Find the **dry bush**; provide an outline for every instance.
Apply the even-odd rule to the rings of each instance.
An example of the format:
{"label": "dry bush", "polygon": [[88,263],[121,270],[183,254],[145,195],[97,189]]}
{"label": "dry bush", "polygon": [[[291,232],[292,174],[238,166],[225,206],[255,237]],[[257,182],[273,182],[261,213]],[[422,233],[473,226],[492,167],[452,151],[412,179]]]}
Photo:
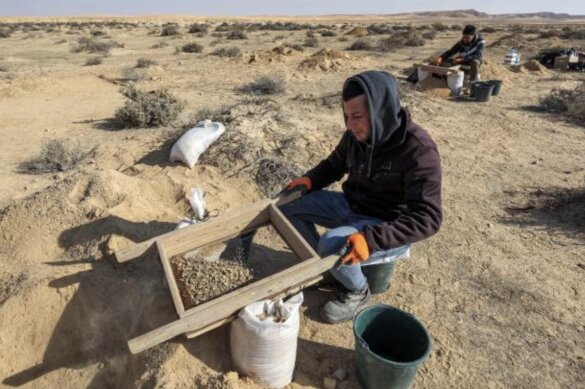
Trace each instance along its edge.
{"label": "dry bush", "polygon": [[97,29],[99,30],[91,30],[89,34],[95,37],[106,37],[107,35],[107,33],[105,31],[101,30]]}
{"label": "dry bush", "polygon": [[43,145],[41,152],[35,157],[28,161],[21,163],[19,167],[19,171],[31,174],[37,174],[64,171],[72,169],[82,161],[86,155],[78,147],[67,143],[63,140],[53,140]]}
{"label": "dry bush", "polygon": [[392,26],[388,24],[372,24],[367,27],[367,31],[369,35],[377,35],[390,34],[394,32],[394,30]]}
{"label": "dry bush", "polygon": [[222,173],[232,176],[253,165],[258,159],[260,146],[254,143],[250,136],[236,129],[229,129],[201,155],[200,163],[218,167]]}
{"label": "dry bush", "polygon": [[559,114],[563,114],[582,123],[585,121],[585,104],[582,103],[585,101],[585,82],[583,82],[573,90],[561,89],[553,89],[550,94],[541,98],[540,103],[541,107],[548,112]]}
{"label": "dry bush", "polygon": [[481,29],[481,33],[494,33],[498,31],[496,28],[490,27],[484,27]]}
{"label": "dry bush", "polygon": [[99,40],[87,37],[82,37],[78,39],[76,44],[72,47],[71,51],[77,53],[82,52],[95,53],[99,53],[104,55],[108,55],[113,48],[121,48],[125,46],[118,42],[110,40]]}
{"label": "dry bush", "polygon": [[213,55],[221,57],[229,57],[233,58],[236,57],[240,57],[242,54],[240,48],[236,47],[223,47],[215,50],[210,54]]}
{"label": "dry bush", "polygon": [[203,47],[201,44],[194,42],[183,45],[180,50],[180,51],[188,53],[200,53],[203,51]]}
{"label": "dry bush", "polygon": [[283,46],[286,47],[287,47],[300,52],[303,52],[305,49],[303,45],[295,43],[284,43]]}
{"label": "dry bush", "polygon": [[124,105],[115,112],[114,121],[118,126],[123,128],[142,127],[152,127],[171,124],[178,116],[184,107],[183,103],[171,93],[165,89],[156,90],[148,92],[139,91],[135,86],[130,86],[120,91],[128,99]]}
{"label": "dry bush", "polygon": [[585,30],[573,30],[571,31],[565,31],[561,36],[562,39],[569,40],[585,40]]}
{"label": "dry bush", "polygon": [[7,64],[0,62],[0,72],[8,72],[9,70],[9,66]]}
{"label": "dry bush", "polygon": [[151,66],[155,66],[159,64],[154,60],[147,58],[139,58],[135,66],[137,68],[147,68]]}
{"label": "dry bush", "polygon": [[88,66],[92,66],[99,65],[103,63],[103,57],[92,57],[87,59],[85,65]]}
{"label": "dry bush", "polygon": [[196,33],[199,34],[207,34],[209,27],[208,25],[199,23],[194,23],[196,24],[192,24],[189,29],[188,32],[192,34]]}
{"label": "dry bush", "polygon": [[239,88],[238,91],[244,93],[256,95],[274,95],[283,94],[286,89],[284,80],[280,77],[276,76],[261,76],[255,80]]}
{"label": "dry bush", "polygon": [[317,47],[319,46],[319,42],[317,38],[315,37],[307,37],[303,44],[304,47],[313,48]]}
{"label": "dry bush", "polygon": [[227,34],[226,39],[231,40],[243,40],[248,39],[248,38],[244,31],[240,30],[232,30]]}
{"label": "dry bush", "polygon": [[337,35],[338,34],[334,31],[330,30],[324,30],[326,31],[322,31],[321,34],[322,37],[336,37]]}
{"label": "dry bush", "polygon": [[9,29],[5,28],[0,28],[0,38],[9,38],[11,35],[11,31]]}
{"label": "dry bush", "polygon": [[433,25],[432,23],[432,28],[436,31],[440,32],[444,32],[448,30],[449,28],[448,26],[442,23],[434,23]]}
{"label": "dry bush", "polygon": [[432,30],[432,31],[423,32],[421,35],[422,38],[426,40],[433,40],[436,38],[437,32],[436,30]]}
{"label": "dry bush", "polygon": [[124,69],[122,73],[120,81],[128,83],[131,82],[135,83],[145,81],[153,79],[152,78],[145,69],[141,68],[131,68],[127,69]]}
{"label": "dry bush", "polygon": [[355,41],[347,48],[347,50],[356,51],[363,51],[372,50],[374,47],[371,41],[367,39],[359,39]]}
{"label": "dry bush", "polygon": [[169,43],[165,41],[162,41],[156,44],[151,47],[153,49],[164,48],[169,46]]}
{"label": "dry bush", "polygon": [[272,197],[281,191],[285,185],[294,179],[303,176],[304,171],[298,167],[282,159],[270,158],[263,158],[257,163],[257,167],[254,174],[254,179],[260,190],[267,196]]}
{"label": "dry bush", "polygon": [[181,35],[181,33],[179,25],[172,23],[167,24],[163,25],[162,30],[160,36],[176,36]]}

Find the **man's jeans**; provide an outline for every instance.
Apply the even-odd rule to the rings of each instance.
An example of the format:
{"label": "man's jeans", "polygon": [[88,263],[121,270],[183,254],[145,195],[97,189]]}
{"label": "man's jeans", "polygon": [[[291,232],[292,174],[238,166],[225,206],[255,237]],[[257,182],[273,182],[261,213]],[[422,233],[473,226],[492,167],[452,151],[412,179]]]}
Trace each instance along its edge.
{"label": "man's jeans", "polygon": [[[351,210],[343,193],[321,190],[306,194],[295,201],[279,208],[291,223],[322,258],[339,252],[345,244],[349,235],[363,230],[365,226],[382,223],[382,219],[356,214]],[[343,265],[338,269],[332,269],[330,274],[349,290],[354,292],[363,290],[367,282],[360,266],[364,266],[394,261],[399,258],[409,256],[410,244],[388,250],[372,252],[367,261],[357,265]],[[330,229],[321,238],[317,232],[315,225],[319,225]]]}

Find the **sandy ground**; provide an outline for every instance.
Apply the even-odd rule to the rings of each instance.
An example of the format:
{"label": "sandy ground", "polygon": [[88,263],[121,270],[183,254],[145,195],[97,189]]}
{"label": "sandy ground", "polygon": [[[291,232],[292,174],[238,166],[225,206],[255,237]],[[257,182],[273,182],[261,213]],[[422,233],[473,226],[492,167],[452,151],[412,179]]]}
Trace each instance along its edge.
{"label": "sandy ground", "polygon": [[[390,53],[352,52],[331,71],[298,68],[302,61],[322,48],[344,49],[354,41],[340,42],[339,37],[319,37],[320,47],[251,63],[208,55],[214,48],[236,46],[248,53],[272,49],[285,42],[303,43],[306,32],[251,32],[248,40],[212,43],[217,37],[158,37],[156,25],[108,30],[110,37],[124,44],[97,66],[84,66],[88,54],[70,52],[70,44],[90,31],[75,35],[62,31],[18,33],[0,41],[0,59],[9,69],[0,74],[0,184],[0,379],[3,386],[44,387],[168,387],[253,388],[253,383],[236,375],[229,357],[229,325],[191,341],[179,338],[136,356],[129,355],[125,341],[173,319],[175,314],[157,257],[146,256],[125,265],[117,265],[110,253],[128,241],[140,241],[170,230],[188,213],[187,193],[194,184],[205,189],[208,208],[222,213],[247,205],[265,196],[248,174],[226,174],[211,165],[197,165],[193,170],[167,162],[169,141],[177,129],[167,128],[115,130],[106,123],[124,100],[116,80],[142,56],[159,62],[147,71],[151,79],[139,83],[140,89],[167,87],[186,102],[183,122],[200,109],[239,104],[237,120],[226,129],[243,131],[271,152],[277,151],[300,167],[307,168],[328,154],[344,130],[337,97],[345,77],[366,69],[383,69],[402,77],[402,70],[453,44],[459,33],[443,32],[423,47],[400,49]],[[582,388],[585,373],[584,200],[585,133],[582,125],[533,110],[540,97],[555,87],[574,87],[585,75],[544,71],[514,73],[499,65],[508,46],[488,48],[486,75],[505,79],[502,95],[485,104],[448,99],[442,91],[404,91],[404,101],[416,121],[428,129],[440,148],[444,172],[444,223],[438,236],[414,246],[412,258],[399,264],[390,291],[373,299],[411,311],[426,324],[433,338],[433,352],[416,379],[415,388],[477,387]],[[326,375],[342,367],[351,373],[339,388],[357,387],[354,371],[351,323],[331,327],[318,321],[318,309],[328,296],[311,289],[305,293],[294,388],[319,388]],[[31,175],[18,172],[18,166],[37,154],[46,140],[65,139],[92,153],[80,166],[68,172]],[[276,74],[286,79],[287,93],[273,98],[277,113],[254,111],[234,89],[259,75]],[[255,253],[266,260],[288,255],[281,244],[274,246],[269,232],[259,238]],[[205,46],[203,54],[175,54],[175,47],[196,40]],[[528,35],[524,57],[558,40],[531,41]],[[292,146],[279,148],[275,134],[294,136]],[[508,33],[485,34],[489,44]],[[584,49],[585,41],[560,43]],[[151,49],[159,41],[169,41],[169,47]]]}

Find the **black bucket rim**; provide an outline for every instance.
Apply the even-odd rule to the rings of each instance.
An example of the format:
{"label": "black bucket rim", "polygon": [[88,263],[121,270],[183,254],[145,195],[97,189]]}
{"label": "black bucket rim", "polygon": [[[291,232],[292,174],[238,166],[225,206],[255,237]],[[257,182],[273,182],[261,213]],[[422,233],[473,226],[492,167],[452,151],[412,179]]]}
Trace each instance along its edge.
{"label": "black bucket rim", "polygon": [[360,335],[357,334],[356,327],[356,321],[357,317],[366,311],[378,308],[389,309],[394,310],[411,317],[422,329],[428,340],[429,344],[427,349],[422,356],[413,361],[407,362],[398,362],[384,358],[373,352],[368,348],[364,348],[368,355],[381,362],[400,367],[408,367],[422,364],[429,356],[432,350],[432,339],[425,325],[417,318],[412,314],[401,309],[385,304],[373,304],[357,312],[354,317],[352,326],[354,337],[364,343],[367,344]]}

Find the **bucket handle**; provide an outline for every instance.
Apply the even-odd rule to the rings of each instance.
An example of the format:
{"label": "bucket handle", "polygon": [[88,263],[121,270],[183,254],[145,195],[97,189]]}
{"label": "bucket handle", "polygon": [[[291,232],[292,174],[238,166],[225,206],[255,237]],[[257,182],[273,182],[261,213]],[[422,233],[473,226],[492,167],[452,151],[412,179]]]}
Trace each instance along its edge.
{"label": "bucket handle", "polygon": [[370,351],[368,344],[360,337],[358,337],[358,341],[360,346],[364,349],[368,351]]}

